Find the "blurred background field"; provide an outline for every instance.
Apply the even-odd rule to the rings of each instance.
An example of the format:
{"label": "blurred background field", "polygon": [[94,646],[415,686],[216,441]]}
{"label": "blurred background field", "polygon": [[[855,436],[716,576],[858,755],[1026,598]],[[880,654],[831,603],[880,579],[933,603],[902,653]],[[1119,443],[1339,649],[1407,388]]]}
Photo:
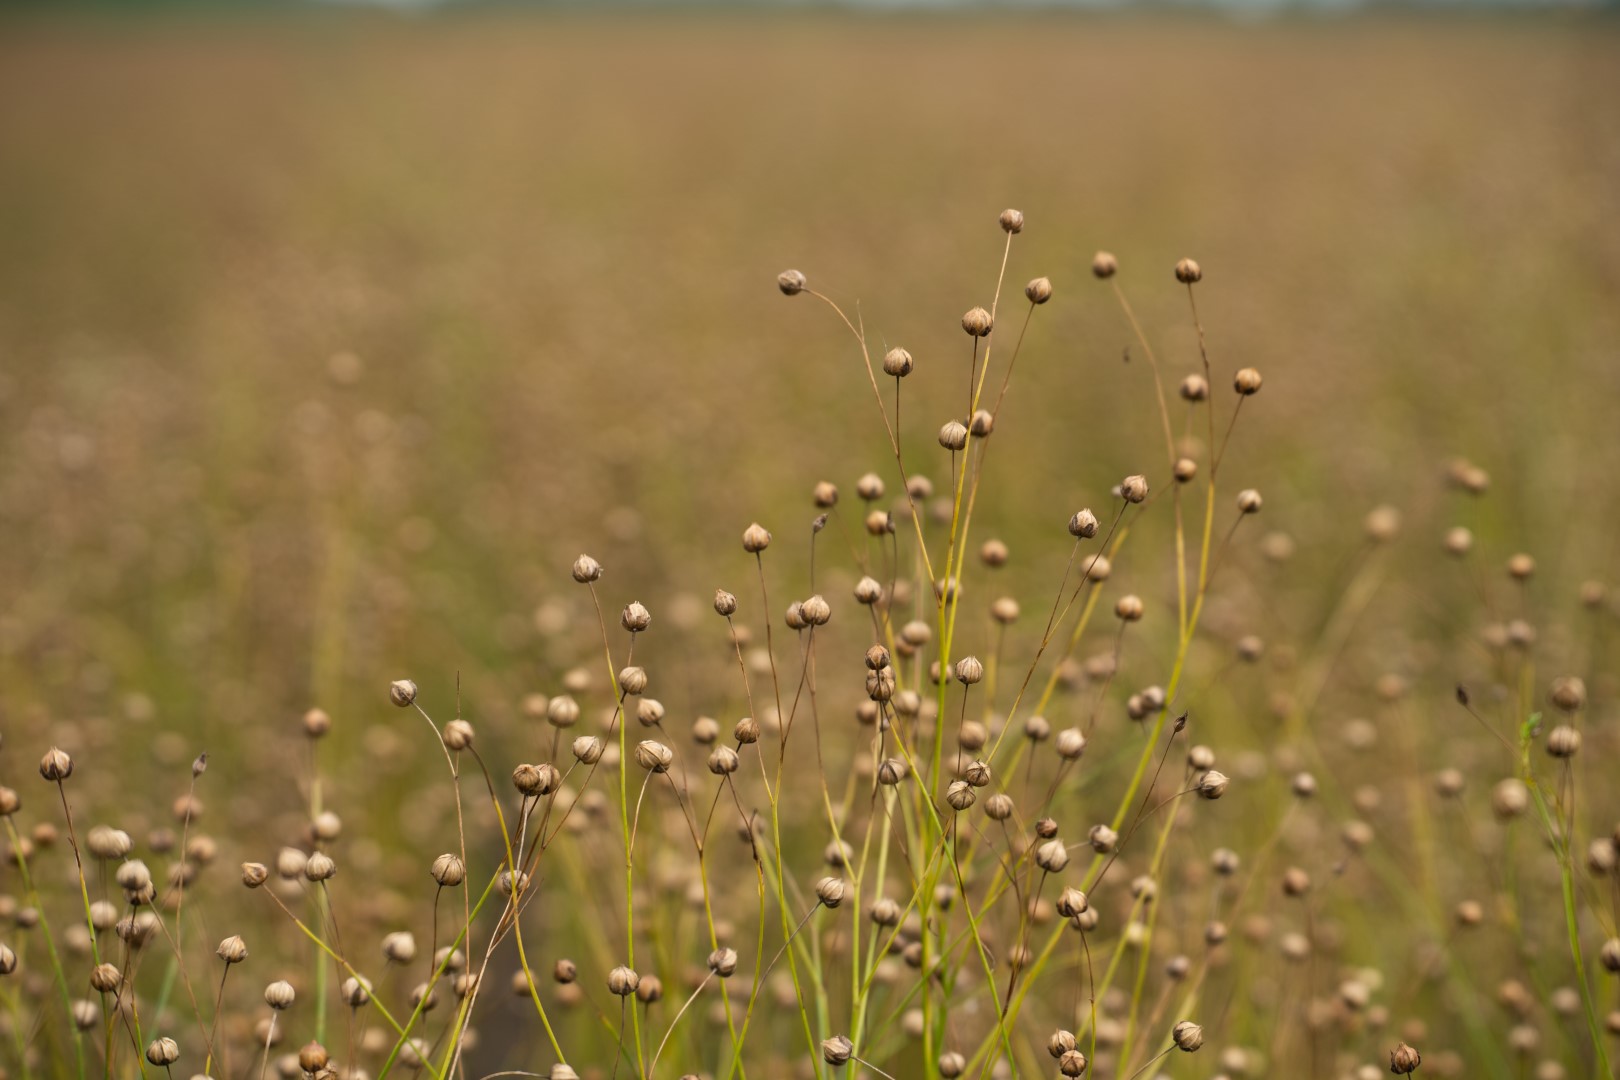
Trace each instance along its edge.
{"label": "blurred background field", "polygon": [[[1025,596],[1046,596],[1068,546],[1062,523],[1128,472],[1164,473],[1148,373],[1116,306],[1087,270],[1097,248],[1119,255],[1123,283],[1173,379],[1197,366],[1196,340],[1170,266],[1193,255],[1218,386],[1251,363],[1267,378],[1226,469],[1267,494],[1265,526],[1293,537],[1297,556],[1263,603],[1267,639],[1312,635],[1336,604],[1370,507],[1400,506],[1413,536],[1404,587],[1382,593],[1368,618],[1361,675],[1399,667],[1443,697],[1456,677],[1411,640],[1472,634],[1470,581],[1440,577],[1435,552],[1444,525],[1470,524],[1493,561],[1536,550],[1538,597],[1568,615],[1581,580],[1615,576],[1620,464],[1620,24],[1593,15],[1372,15],[1243,23],[1203,16],[704,14],[634,18],[485,11],[406,19],[356,13],[4,20],[0,35],[0,723],[11,773],[56,740],[119,781],[83,797],[104,809],[136,790],[156,818],[203,747],[230,784],[212,797],[229,822],[303,814],[301,713],[315,703],[332,713],[334,783],[365,761],[364,835],[383,848],[446,805],[414,806],[409,776],[441,767],[386,706],[387,680],[413,676],[436,714],[450,715],[457,672],[467,714],[525,748],[519,702],[594,653],[586,599],[567,578],[581,550],[606,563],[609,603],[643,599],[670,631],[649,656],[716,651],[706,606],[715,586],[748,586],[738,535],[752,519],[772,527],[789,564],[806,550],[814,480],[853,481],[888,458],[857,354],[823,310],[779,295],[773,276],[789,265],[861,312],[877,343],[907,345],[925,376],[907,384],[905,440],[938,484],[946,471],[933,432],[960,405],[961,310],[990,300],[1002,239],[993,218],[1006,205],[1027,214],[1008,279],[1050,275],[1057,295],[1033,323],[990,462],[980,519],[1018,554],[1007,574]],[[1443,497],[1445,462],[1460,455],[1490,470],[1493,496],[1458,513]],[[664,703],[688,716],[731,689],[664,686]],[[1169,563],[1147,558],[1126,582],[1163,599]],[[854,576],[833,544],[823,592],[845,598]],[[280,842],[246,835],[227,858],[264,857]],[[1258,528],[1232,557],[1258,565]]]}

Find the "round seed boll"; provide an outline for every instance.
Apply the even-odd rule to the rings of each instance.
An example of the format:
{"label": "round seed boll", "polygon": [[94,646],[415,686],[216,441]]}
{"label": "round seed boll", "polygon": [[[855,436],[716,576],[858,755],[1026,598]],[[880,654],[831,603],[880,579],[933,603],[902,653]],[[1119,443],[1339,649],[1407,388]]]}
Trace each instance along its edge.
{"label": "round seed boll", "polygon": [[1209,391],[1208,381],[1203,376],[1195,373],[1187,375],[1182,381],[1179,388],[1180,397],[1189,402],[1201,402],[1207,399]]}
{"label": "round seed boll", "polygon": [[382,940],[382,950],[386,959],[393,963],[408,964],[414,960],[417,952],[416,940],[409,931],[397,931],[386,934]]}
{"label": "round seed boll", "polygon": [[974,656],[965,656],[954,665],[954,676],[958,681],[967,686],[974,685],[984,678],[984,664]]}
{"label": "round seed boll", "polygon": [[584,584],[593,583],[601,578],[604,569],[597,560],[586,554],[580,554],[571,566],[572,577],[577,583]]}
{"label": "round seed boll", "polygon": [[312,708],[307,710],[302,719],[303,728],[306,735],[312,739],[317,739],[328,733],[331,727],[331,718],[325,711],[319,708]]}
{"label": "round seed boll", "polygon": [[801,613],[810,626],[822,626],[827,624],[831,617],[831,607],[827,600],[818,593],[802,602],[800,606]]}
{"label": "round seed boll", "polygon": [[836,1068],[847,1064],[854,1052],[853,1045],[849,1039],[841,1034],[822,1041],[821,1050],[823,1059],[827,1064]]}
{"label": "round seed boll", "polygon": [[1085,539],[1094,538],[1099,529],[1099,521],[1090,509],[1081,509],[1074,514],[1069,521],[1068,526],[1069,533],[1076,538]]}
{"label": "round seed boll", "polygon": [[242,962],[248,958],[248,949],[243,939],[239,936],[231,935],[221,941],[216,950],[216,954],[225,964],[230,965]]}
{"label": "round seed boll", "polygon": [[904,348],[896,347],[888,351],[883,358],[882,365],[884,371],[887,375],[897,378],[902,378],[910,374],[914,369],[914,361],[912,355]]}
{"label": "round seed boll", "polygon": [[1144,616],[1145,608],[1142,600],[1134,594],[1128,594],[1116,600],[1115,609],[1115,615],[1124,622],[1133,622],[1138,621]]}
{"label": "round seed boll", "polygon": [[1026,298],[1034,304],[1043,304],[1050,300],[1053,293],[1052,284],[1048,278],[1041,276],[1033,279],[1026,284],[1025,291]]}
{"label": "round seed boll", "polygon": [[1094,257],[1092,264],[1092,272],[1096,278],[1105,280],[1114,276],[1118,270],[1118,261],[1114,255],[1105,251],[1098,251]]}
{"label": "round seed boll", "polygon": [[1211,801],[1221,798],[1226,791],[1229,784],[1229,778],[1224,774],[1216,770],[1209,770],[1198,780],[1197,791],[1200,797]]}
{"label": "round seed boll", "polygon": [[1054,837],[1037,847],[1035,861],[1040,868],[1049,873],[1057,873],[1062,871],[1067,865],[1069,858],[1067,848],[1061,840]]}
{"label": "round seed boll", "polygon": [[116,966],[110,963],[103,962],[92,969],[89,980],[92,989],[100,993],[108,993],[118,989],[122,982],[122,974]]}
{"label": "round seed boll", "polygon": [[796,296],[806,288],[807,282],[805,275],[796,269],[782,271],[778,276],[777,282],[780,290],[785,296]]}
{"label": "round seed boll", "polygon": [[318,851],[310,856],[305,863],[304,874],[306,878],[312,882],[324,882],[334,876],[337,869],[335,861],[324,852]]}
{"label": "round seed boll", "polygon": [[997,793],[992,795],[986,800],[984,809],[987,816],[993,820],[1004,821],[1011,817],[1015,809],[1013,799],[1005,793]]}
{"label": "round seed boll", "polygon": [[969,435],[968,429],[961,423],[955,420],[950,420],[941,427],[938,434],[938,441],[941,446],[953,452],[960,451],[965,448]]}
{"label": "round seed boll", "polygon": [[976,800],[976,795],[973,787],[964,780],[955,780],[948,786],[945,798],[947,804],[955,811],[964,811],[971,807]]}
{"label": "round seed boll", "polygon": [[1021,211],[1009,208],[1001,212],[998,220],[1002,229],[1009,234],[1015,234],[1020,233],[1024,225],[1024,216]]}
{"label": "round seed boll", "polygon": [[264,993],[264,999],[271,1008],[278,1011],[282,1011],[292,1006],[296,999],[296,992],[291,984],[283,980],[277,980],[267,986]]}
{"label": "round seed boll", "polygon": [[1243,396],[1250,396],[1259,392],[1261,388],[1263,380],[1259,371],[1254,368],[1242,368],[1234,376],[1234,388],[1237,393]]}
{"label": "round seed boll", "polygon": [[738,965],[739,958],[736,950],[728,947],[722,947],[714,950],[710,953],[707,962],[710,971],[723,979],[731,977],[735,972]]}
{"label": "round seed boll", "polygon": [[716,589],[713,607],[717,614],[728,618],[736,612],[738,603],[736,596],[723,589]]}
{"label": "round seed boll", "polygon": [[1263,497],[1257,489],[1246,489],[1239,492],[1237,499],[1237,506],[1240,512],[1246,515],[1258,513],[1263,508]]}
{"label": "round seed boll", "polygon": [[462,861],[456,854],[445,853],[438,856],[431,865],[431,875],[440,887],[455,887],[461,885],[465,879],[465,867]]}
{"label": "round seed boll", "polygon": [[1179,483],[1188,483],[1196,477],[1198,470],[1197,461],[1187,457],[1182,457],[1175,462],[1172,470],[1174,479]]}
{"label": "round seed boll", "polygon": [[1177,262],[1174,269],[1176,280],[1181,283],[1191,285],[1201,280],[1201,268],[1195,260],[1188,258],[1183,258]]}
{"label": "round seed boll", "polygon": [[241,866],[243,884],[249,888],[257,888],[265,883],[269,876],[269,870],[264,864],[251,862],[244,862]]}
{"label": "round seed boll", "polygon": [[655,773],[662,773],[667,771],[673,761],[673,753],[670,748],[655,740],[643,740],[637,746],[634,754],[636,762],[642,769]]}
{"label": "round seed boll", "polygon": [[949,1051],[940,1055],[937,1062],[939,1075],[947,1080],[951,1080],[962,1075],[966,1067],[966,1059],[960,1052]]}
{"label": "round seed boll", "polygon": [[635,992],[641,982],[640,977],[631,967],[620,965],[613,968],[609,973],[607,980],[607,987],[614,996],[627,997]]}
{"label": "round seed boll", "polygon": [[625,607],[621,613],[621,625],[627,632],[636,633],[644,631],[649,627],[651,618],[649,610],[640,601],[633,601]]}
{"label": "round seed boll", "polygon": [[580,736],[573,741],[571,749],[577,761],[587,765],[596,765],[601,759],[605,749],[603,741],[598,736]]}
{"label": "round seed boll", "polygon": [[1119,494],[1127,503],[1140,504],[1145,500],[1149,492],[1149,486],[1145,476],[1134,474],[1124,478],[1119,485]]}
{"label": "round seed boll", "polygon": [[409,707],[415,702],[418,692],[416,684],[412,681],[407,679],[396,680],[390,684],[389,695],[391,702],[398,707],[403,708]]}
{"label": "round seed boll", "polygon": [[1191,1021],[1184,1020],[1177,1022],[1172,1031],[1172,1038],[1177,1048],[1184,1052],[1192,1053],[1200,1049],[1203,1044],[1204,1038],[1203,1030],[1201,1026]]}
{"label": "round seed boll", "polygon": [[974,412],[970,418],[968,427],[971,435],[977,438],[985,438],[994,432],[995,418],[993,414],[987,410],[979,409]]}
{"label": "round seed boll", "polygon": [[1066,887],[1059,895],[1055,908],[1058,914],[1065,918],[1072,918],[1087,910],[1089,905],[1088,899],[1085,893],[1077,888]]}
{"label": "round seed boll", "polygon": [[618,677],[621,691],[629,695],[638,695],[644,692],[649,684],[649,678],[643,667],[632,665],[619,670]]}
{"label": "round seed boll", "polygon": [[1059,1059],[1059,1070],[1063,1076],[1072,1078],[1081,1076],[1086,1070],[1088,1063],[1086,1056],[1079,1049],[1071,1049],[1064,1052]]}
{"label": "round seed boll", "polygon": [[145,1055],[149,1063],[155,1066],[166,1068],[174,1063],[179,1057],[179,1048],[177,1042],[171,1037],[161,1037],[152,1041],[147,1048]]}
{"label": "round seed boll", "polygon": [[1572,726],[1562,724],[1553,728],[1548,734],[1545,751],[1554,758],[1565,759],[1573,757],[1581,750],[1582,736],[1579,730]]}
{"label": "round seed boll", "polygon": [[817,880],[815,891],[819,901],[822,905],[830,909],[835,909],[841,905],[846,895],[847,889],[846,883],[840,878],[829,876]]}
{"label": "round seed boll", "polygon": [[452,751],[457,752],[465,750],[473,744],[475,735],[472,726],[467,721],[458,719],[449,722],[444,727],[442,740],[445,747]]}
{"label": "round seed boll", "polygon": [[771,540],[771,534],[762,526],[757,523],[752,523],[744,531],[742,539],[744,550],[756,555],[764,551],[768,546]]}
{"label": "round seed boll", "polygon": [[707,760],[707,767],[712,774],[719,776],[734,774],[740,766],[740,758],[736,751],[728,746],[717,746],[711,752]]}
{"label": "round seed boll", "polygon": [[974,307],[964,314],[961,321],[963,330],[971,336],[977,338],[982,338],[988,336],[993,328],[993,320],[989,312],[981,307]]}
{"label": "round seed boll", "polygon": [[49,782],[61,783],[72,775],[74,764],[70,755],[57,747],[52,747],[41,758],[39,769],[42,778]]}

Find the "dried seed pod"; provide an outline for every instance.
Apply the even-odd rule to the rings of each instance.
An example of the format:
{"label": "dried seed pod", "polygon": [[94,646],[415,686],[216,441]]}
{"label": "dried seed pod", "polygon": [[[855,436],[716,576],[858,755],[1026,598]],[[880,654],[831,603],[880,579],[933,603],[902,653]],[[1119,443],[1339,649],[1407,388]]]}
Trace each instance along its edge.
{"label": "dried seed pod", "polygon": [[1172,1031],[1172,1039],[1178,1049],[1189,1053],[1196,1052],[1203,1044],[1204,1035],[1202,1027],[1195,1022],[1185,1020],[1177,1022]]}
{"label": "dried seed pod", "polygon": [[609,973],[607,981],[608,988],[613,995],[626,998],[635,992],[641,981],[640,976],[628,966],[621,965],[613,968]]}
{"label": "dried seed pod", "polygon": [[601,578],[603,572],[603,568],[600,563],[589,555],[581,554],[576,559],[572,565],[571,571],[573,579],[578,583],[583,584],[593,583]]}
{"label": "dried seed pod", "polygon": [[633,601],[625,607],[621,613],[621,625],[627,632],[636,633],[644,631],[649,627],[651,619],[650,613],[646,607],[638,601]]}
{"label": "dried seed pod", "polygon": [[69,778],[73,771],[73,760],[66,752],[57,747],[52,747],[41,758],[39,769],[42,778],[49,782],[59,783]]}
{"label": "dried seed pod", "polygon": [[461,885],[465,879],[465,867],[462,861],[456,854],[445,853],[438,856],[431,865],[431,875],[440,887],[455,887]]}
{"label": "dried seed pod", "polygon": [[1119,835],[1116,830],[1105,824],[1096,824],[1088,831],[1088,841],[1093,850],[1100,854],[1111,854],[1117,847],[1119,840]]}
{"label": "dried seed pod", "polygon": [[305,862],[304,875],[309,881],[317,883],[327,881],[335,875],[337,869],[335,861],[324,852],[316,851]]}
{"label": "dried seed pod", "polygon": [[116,966],[110,963],[103,962],[92,969],[89,980],[92,989],[100,993],[108,993],[117,990],[122,982],[122,974]]}
{"label": "dried seed pod", "polygon": [[1410,1074],[1418,1068],[1422,1061],[1421,1055],[1416,1049],[1404,1042],[1400,1042],[1396,1048],[1390,1051],[1390,1071],[1395,1074]]}
{"label": "dried seed pod", "polygon": [[1012,798],[1004,793],[997,793],[990,796],[985,802],[985,812],[987,816],[996,821],[1004,821],[1011,817],[1015,808]]}
{"label": "dried seed pod", "polygon": [[155,1066],[166,1068],[174,1063],[179,1057],[179,1048],[177,1042],[171,1037],[161,1037],[152,1041],[147,1047],[145,1055],[149,1063]]}
{"label": "dried seed pod", "polygon": [[571,748],[576,760],[587,765],[595,765],[601,760],[605,748],[603,742],[598,736],[580,736],[574,740]]}
{"label": "dried seed pod", "polygon": [[1110,279],[1118,270],[1118,263],[1115,256],[1105,251],[1098,251],[1094,257],[1092,264],[1092,273],[1099,279]]}
{"label": "dried seed pod", "polygon": [[269,870],[264,864],[252,862],[244,862],[241,866],[243,884],[249,888],[256,888],[264,884],[268,880]]}
{"label": "dried seed pod", "polygon": [[1063,1076],[1072,1078],[1081,1076],[1086,1070],[1088,1063],[1086,1056],[1079,1049],[1071,1049],[1064,1052],[1059,1058],[1059,1070]]}
{"label": "dried seed pod", "polygon": [[655,740],[643,740],[637,746],[634,754],[637,764],[645,770],[655,773],[662,773],[667,771],[673,761],[673,752],[669,747]]}
{"label": "dried seed pod", "polygon": [[1238,510],[1245,515],[1258,513],[1263,508],[1263,497],[1257,489],[1246,489],[1239,492],[1237,499]]}
{"label": "dried seed pod", "polygon": [[854,1051],[853,1045],[849,1039],[841,1034],[822,1041],[821,1048],[823,1059],[829,1065],[835,1067],[841,1067],[849,1061]]}
{"label": "dried seed pod", "polygon": [[1071,761],[1079,758],[1084,752],[1087,744],[1087,740],[1083,732],[1077,727],[1072,727],[1059,732],[1054,742],[1054,746],[1058,754],[1062,759]]}
{"label": "dried seed pod", "polygon": [[1196,789],[1199,796],[1207,800],[1215,800],[1221,798],[1226,791],[1229,784],[1229,779],[1225,774],[1213,769],[1204,773],[1197,782]]}
{"label": "dried seed pod", "polygon": [[1139,621],[1145,613],[1145,605],[1138,595],[1128,594],[1116,600],[1115,609],[1115,616],[1125,622],[1132,622]]}
{"label": "dried seed pod", "polygon": [[830,909],[835,909],[840,906],[846,896],[847,888],[846,883],[840,878],[828,876],[818,880],[815,887],[815,891],[819,901],[822,905]]}
{"label": "dried seed pod", "polygon": [[274,1010],[281,1011],[291,1007],[296,999],[296,992],[291,984],[283,980],[277,980],[267,986],[264,993],[264,1000]]}
{"label": "dried seed pod", "polygon": [[649,684],[649,679],[645,669],[637,665],[631,665],[619,670],[618,679],[620,690],[627,695],[638,695],[644,692]]}
{"label": "dried seed pod", "polygon": [[888,351],[885,355],[882,362],[883,371],[889,376],[900,378],[907,376],[914,370],[914,363],[912,355],[904,348],[896,347]]}
{"label": "dried seed pod", "polygon": [[752,523],[745,529],[742,539],[744,550],[756,555],[764,551],[768,546],[771,540],[771,534],[762,526],[757,523]]}
{"label": "dried seed pod", "polygon": [[1174,269],[1176,280],[1184,284],[1193,284],[1201,280],[1201,268],[1195,260],[1188,258],[1183,258],[1177,262]]}
{"label": "dried seed pod", "polygon": [[953,673],[956,679],[966,686],[974,685],[984,678],[984,664],[974,656],[966,656],[955,663]]}
{"label": "dried seed pod", "polygon": [[831,610],[830,605],[823,596],[816,594],[800,603],[800,612],[808,624],[812,626],[822,626],[827,624],[831,616]]}
{"label": "dried seed pod", "polygon": [[1260,372],[1254,368],[1245,368],[1239,370],[1234,377],[1234,388],[1239,395],[1250,396],[1260,391],[1263,381]]}
{"label": "dried seed pod", "polygon": [[707,767],[712,774],[719,776],[734,774],[740,766],[740,758],[736,751],[728,746],[717,746],[711,752],[707,760]]}
{"label": "dried seed pod", "polygon": [[797,295],[805,289],[807,284],[805,274],[795,269],[789,269],[780,273],[777,280],[780,291],[785,295],[790,296]]}
{"label": "dried seed pod", "polygon": [[389,689],[389,696],[392,703],[398,707],[403,708],[409,707],[415,702],[418,691],[416,684],[407,678],[391,682]]}
{"label": "dried seed pod", "polygon": [[981,307],[974,307],[964,314],[961,321],[963,330],[971,336],[977,338],[987,337],[993,329],[993,319],[989,312]]}
{"label": "dried seed pod", "polygon": [[560,785],[560,774],[556,768],[548,762],[539,765],[521,764],[514,769],[512,776],[513,784],[520,793],[527,797],[537,797],[551,794]]}
{"label": "dried seed pod", "polygon": [[1088,899],[1085,893],[1077,888],[1067,887],[1059,895],[1055,908],[1058,914],[1065,918],[1072,918],[1087,910],[1089,905]]}
{"label": "dried seed pod", "polygon": [[1093,537],[1097,534],[1099,527],[1099,521],[1090,509],[1081,509],[1074,514],[1069,521],[1068,526],[1069,533],[1079,539],[1088,539]]}
{"label": "dried seed pod", "polygon": [[1040,845],[1036,852],[1035,861],[1040,868],[1048,873],[1057,873],[1062,871],[1067,864],[1069,859],[1067,848],[1060,839],[1053,838]]}
{"label": "dried seed pod", "polygon": [[216,950],[216,954],[225,964],[230,965],[242,962],[248,957],[248,950],[244,940],[240,936],[231,935],[221,941]]}
{"label": "dried seed pod", "polygon": [[716,589],[713,607],[717,614],[728,618],[736,612],[738,604],[736,596],[722,589]]}
{"label": "dried seed pod", "polygon": [[1137,504],[1144,502],[1149,492],[1149,486],[1145,477],[1139,474],[1133,474],[1124,478],[1119,485],[1119,496],[1128,503]]}
{"label": "dried seed pod", "polygon": [[1026,298],[1033,304],[1040,305],[1049,301],[1053,293],[1052,284],[1048,278],[1041,276],[1033,279],[1026,284],[1025,291]]}
{"label": "dried seed pod", "polygon": [[303,1073],[312,1074],[319,1072],[327,1066],[329,1058],[326,1050],[319,1042],[311,1041],[301,1048],[298,1054],[298,1063]]}
{"label": "dried seed pod", "polygon": [[409,931],[397,931],[386,934],[382,940],[382,950],[386,960],[392,963],[408,964],[414,960],[417,952],[416,940]]}
{"label": "dried seed pod", "polygon": [[972,786],[963,780],[956,780],[949,785],[945,797],[946,803],[954,810],[959,812],[969,809],[976,800],[976,795]]}
{"label": "dried seed pod", "polygon": [[472,746],[475,738],[474,730],[468,721],[457,719],[446,724],[443,730],[442,740],[445,747],[454,752],[463,751]]}
{"label": "dried seed pod", "polygon": [[707,962],[710,971],[723,979],[731,977],[735,973],[739,959],[736,950],[728,947],[716,948],[710,953]]}
{"label": "dried seed pod", "polygon": [[967,427],[955,419],[946,422],[939,430],[938,441],[942,447],[954,452],[963,450],[967,443],[969,435]]}
{"label": "dried seed pod", "polygon": [[1207,399],[1209,390],[1207,380],[1201,375],[1195,373],[1187,375],[1182,381],[1179,388],[1180,397],[1189,402],[1201,402]]}

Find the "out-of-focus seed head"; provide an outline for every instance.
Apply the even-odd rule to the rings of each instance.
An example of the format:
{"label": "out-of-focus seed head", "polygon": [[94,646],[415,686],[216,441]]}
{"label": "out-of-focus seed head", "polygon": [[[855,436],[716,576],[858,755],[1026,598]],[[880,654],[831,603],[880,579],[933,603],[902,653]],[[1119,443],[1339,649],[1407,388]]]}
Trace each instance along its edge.
{"label": "out-of-focus seed head", "polygon": [[39,767],[40,774],[45,781],[58,783],[72,776],[74,764],[70,755],[57,747],[52,747],[42,757]]}
{"label": "out-of-focus seed head", "polygon": [[987,816],[993,820],[1004,821],[1011,817],[1015,808],[1013,800],[1008,794],[999,792],[992,795],[986,800],[984,809]]}
{"label": "out-of-focus seed head", "polygon": [[1053,288],[1049,279],[1043,276],[1033,279],[1026,284],[1025,291],[1026,298],[1037,305],[1046,303],[1051,297],[1053,293]]}
{"label": "out-of-focus seed head", "polygon": [[1201,268],[1195,260],[1188,258],[1183,258],[1177,262],[1174,269],[1176,280],[1181,283],[1190,285],[1201,280]]}
{"label": "out-of-focus seed head", "polygon": [[795,269],[789,269],[780,273],[777,280],[779,288],[784,295],[791,296],[797,295],[806,288],[807,280],[803,273]]}
{"label": "out-of-focus seed head", "polygon": [[1237,506],[1240,512],[1245,515],[1258,513],[1263,508],[1263,497],[1257,489],[1245,489],[1239,492],[1237,499]]}
{"label": "out-of-focus seed head", "polygon": [[319,739],[330,731],[332,721],[329,715],[325,710],[318,708],[311,708],[303,714],[302,723],[306,736],[312,739]]}
{"label": "out-of-focus seed head", "polygon": [[407,679],[396,680],[390,684],[389,695],[391,701],[396,707],[405,708],[410,706],[415,702],[418,692],[417,685],[412,681]]}
{"label": "out-of-focus seed head", "polygon": [[583,584],[593,583],[600,579],[603,573],[603,567],[597,560],[586,554],[580,554],[572,565],[571,571],[573,579],[578,583]]}
{"label": "out-of-focus seed head", "polygon": [[993,320],[989,312],[981,307],[974,307],[964,314],[961,321],[964,331],[973,337],[980,338],[988,336],[993,328]]}
{"label": "out-of-focus seed head", "polygon": [[1507,570],[1511,578],[1518,581],[1524,581],[1533,576],[1536,566],[1534,558],[1530,555],[1525,553],[1516,553],[1510,557],[1507,563]]}
{"label": "out-of-focus seed head", "polygon": [[386,959],[391,963],[408,964],[414,959],[417,953],[417,945],[414,937],[409,931],[397,931],[386,934],[382,940],[382,950]]}
{"label": "out-of-focus seed head", "polygon": [[1111,278],[1118,270],[1118,261],[1114,255],[1105,251],[1098,251],[1094,257],[1092,264],[1092,272],[1096,278],[1105,280]]}
{"label": "out-of-focus seed head", "polygon": [[908,774],[908,768],[904,759],[891,757],[880,763],[877,772],[877,779],[880,784],[886,786],[895,786],[904,780]]}
{"label": "out-of-focus seed head", "polygon": [[1506,778],[1496,784],[1492,790],[1491,801],[1492,809],[1497,818],[1505,821],[1522,815],[1529,806],[1529,794],[1528,789],[1523,782],[1515,778]]}
{"label": "out-of-focus seed head", "polygon": [[752,523],[744,531],[742,539],[744,550],[756,555],[764,551],[768,546],[771,540],[771,535],[764,527],[757,523]]}
{"label": "out-of-focus seed head", "polygon": [[864,501],[872,502],[883,497],[885,490],[885,485],[882,479],[874,473],[863,474],[857,481],[856,486],[857,493]]}
{"label": "out-of-focus seed head", "polygon": [[1308,873],[1300,867],[1290,867],[1283,873],[1281,884],[1284,894],[1291,897],[1303,896],[1309,891],[1311,883]]}
{"label": "out-of-focus seed head", "polygon": [[1553,704],[1559,709],[1566,712],[1576,712],[1584,706],[1587,699],[1587,691],[1583,680],[1576,676],[1564,676],[1554,680],[1551,686],[1549,697]]}
{"label": "out-of-focus seed head", "polygon": [[1252,396],[1260,391],[1263,381],[1261,374],[1256,368],[1242,368],[1234,376],[1234,388],[1237,393],[1243,396]]}
{"label": "out-of-focus seed head", "polygon": [[1099,854],[1111,854],[1117,847],[1119,840],[1119,833],[1107,824],[1096,824],[1088,831],[1088,841],[1095,852]]}
{"label": "out-of-focus seed head", "polygon": [[989,411],[982,408],[974,412],[970,418],[968,428],[971,435],[976,438],[986,438],[993,433],[995,425],[995,416]]}
{"label": "out-of-focus seed head", "polygon": [[896,347],[889,350],[885,355],[882,362],[883,370],[887,375],[898,378],[902,378],[910,374],[914,369],[914,359],[907,349]]}
{"label": "out-of-focus seed head", "polygon": [[1317,791],[1317,783],[1314,776],[1308,772],[1300,772],[1294,776],[1291,782],[1291,790],[1295,796],[1303,799],[1313,797]]}
{"label": "out-of-focus seed head", "polygon": [[1461,526],[1450,528],[1445,535],[1443,543],[1444,548],[1447,553],[1459,558],[1468,554],[1472,549],[1474,542],[1474,535],[1468,528]]}
{"label": "out-of-focus seed head", "polygon": [[1188,483],[1196,477],[1198,470],[1197,462],[1189,457],[1183,457],[1176,460],[1172,470],[1173,478],[1179,483]]}
{"label": "out-of-focus seed head", "polygon": [[1554,758],[1565,759],[1573,757],[1580,751],[1582,744],[1582,736],[1580,731],[1572,725],[1562,724],[1553,728],[1548,734],[1545,751]]}
{"label": "out-of-focus seed head", "polygon": [[269,870],[264,864],[253,862],[245,862],[241,864],[242,880],[244,885],[249,888],[257,888],[265,883],[269,876]]}
{"label": "out-of-focus seed head", "polygon": [[318,851],[309,856],[305,863],[304,874],[309,881],[318,883],[326,881],[333,877],[337,870],[335,861],[324,852]]}
{"label": "out-of-focus seed head", "polygon": [[1133,622],[1138,621],[1144,616],[1145,606],[1141,598],[1133,594],[1127,594],[1117,600],[1115,606],[1115,615],[1124,622]]}
{"label": "out-of-focus seed head", "polygon": [[1149,486],[1145,476],[1134,474],[1124,478],[1119,485],[1119,495],[1127,502],[1133,504],[1140,504],[1145,500],[1149,492]]}
{"label": "out-of-focus seed head", "polygon": [[446,724],[443,730],[442,740],[445,747],[450,750],[456,752],[464,751],[473,745],[476,733],[468,721],[457,719]]}
{"label": "out-of-focus seed head", "polygon": [[122,982],[122,975],[119,969],[111,963],[103,962],[92,969],[89,981],[91,988],[100,993],[108,993],[118,989]]}
{"label": "out-of-focus seed head", "polygon": [[1061,758],[1070,761],[1077,759],[1084,753],[1087,745],[1087,739],[1083,732],[1077,727],[1071,727],[1059,732],[1055,740],[1054,747]]}
{"label": "out-of-focus seed head", "polygon": [[1203,376],[1197,373],[1186,376],[1182,381],[1179,388],[1180,397],[1189,402],[1200,402],[1207,399],[1209,391],[1208,381]]}

